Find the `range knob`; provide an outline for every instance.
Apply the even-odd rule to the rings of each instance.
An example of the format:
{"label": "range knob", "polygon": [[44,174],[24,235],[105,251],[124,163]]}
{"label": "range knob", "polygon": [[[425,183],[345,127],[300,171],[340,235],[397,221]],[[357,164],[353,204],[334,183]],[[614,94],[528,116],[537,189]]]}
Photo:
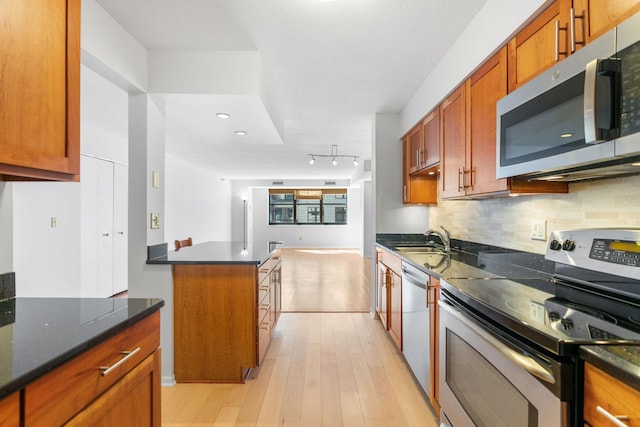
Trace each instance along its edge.
{"label": "range knob", "polygon": [[553,239],[550,243],[549,248],[552,250],[556,251],[561,249],[562,248],[562,244],[556,239]]}
{"label": "range knob", "polygon": [[554,322],[559,321],[561,318],[560,314],[554,311],[548,313],[549,321]]}
{"label": "range knob", "polygon": [[572,251],[574,250],[576,246],[575,241],[568,239],[569,240],[565,240],[562,245],[562,249],[566,251]]}
{"label": "range knob", "polygon": [[572,320],[571,319],[563,318],[562,320],[561,318],[561,323],[562,327],[566,330],[570,330],[574,328],[574,324]]}

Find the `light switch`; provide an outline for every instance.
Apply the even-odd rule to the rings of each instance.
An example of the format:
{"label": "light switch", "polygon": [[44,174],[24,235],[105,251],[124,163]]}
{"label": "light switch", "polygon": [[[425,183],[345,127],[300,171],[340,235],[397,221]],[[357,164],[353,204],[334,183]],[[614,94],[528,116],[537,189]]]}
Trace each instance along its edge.
{"label": "light switch", "polygon": [[531,233],[530,235],[532,240],[539,240],[546,241],[546,220],[535,220],[535,219],[531,221]]}
{"label": "light switch", "polygon": [[56,228],[57,226],[57,218],[55,217],[51,217],[50,222],[51,229],[52,228]]}
{"label": "light switch", "polygon": [[152,174],[152,187],[155,188],[159,188],[160,186],[160,179],[159,174],[157,171],[153,171]]}
{"label": "light switch", "polygon": [[160,227],[159,222],[159,213],[151,213],[151,229],[157,229]]}

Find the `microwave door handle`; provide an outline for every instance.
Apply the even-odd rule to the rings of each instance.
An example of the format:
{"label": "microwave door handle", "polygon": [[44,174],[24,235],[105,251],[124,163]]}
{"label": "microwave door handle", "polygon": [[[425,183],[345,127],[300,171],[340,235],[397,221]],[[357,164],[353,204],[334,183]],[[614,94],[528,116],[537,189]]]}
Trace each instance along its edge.
{"label": "microwave door handle", "polygon": [[596,86],[598,63],[598,59],[595,59],[586,65],[584,87],[584,128],[585,142],[588,144],[592,144],[600,142],[596,137],[598,133],[596,115]]}
{"label": "microwave door handle", "polygon": [[[620,90],[620,60],[611,58],[602,60],[594,60],[587,64],[585,71],[584,96],[584,127],[585,143],[590,144],[595,144],[615,138],[618,134],[620,125],[617,100]],[[601,89],[606,87],[606,93],[600,93],[602,100],[598,98],[598,81],[606,85],[600,85]],[[609,106],[599,111],[599,105]]]}

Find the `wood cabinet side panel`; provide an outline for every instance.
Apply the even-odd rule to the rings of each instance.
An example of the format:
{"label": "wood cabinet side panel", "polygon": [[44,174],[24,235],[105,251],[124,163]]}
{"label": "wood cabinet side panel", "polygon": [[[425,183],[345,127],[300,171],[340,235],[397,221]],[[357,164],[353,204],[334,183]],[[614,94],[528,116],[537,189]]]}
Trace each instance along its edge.
{"label": "wood cabinet side panel", "polygon": [[7,427],[16,427],[20,426],[20,403],[19,392],[16,392],[0,400],[0,426]]}
{"label": "wood cabinet side panel", "polygon": [[174,294],[174,368],[176,381],[242,381],[242,369],[257,366],[257,270],[255,266],[230,265],[173,265]]}

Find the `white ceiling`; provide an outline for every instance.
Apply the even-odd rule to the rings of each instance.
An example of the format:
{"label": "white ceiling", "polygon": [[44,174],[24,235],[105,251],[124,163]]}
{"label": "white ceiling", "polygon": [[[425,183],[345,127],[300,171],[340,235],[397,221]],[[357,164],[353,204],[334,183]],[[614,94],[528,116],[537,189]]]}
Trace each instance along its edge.
{"label": "white ceiling", "polygon": [[[486,0],[95,0],[148,50],[251,50],[259,52],[261,84],[272,96],[270,101],[280,114],[282,134],[278,133],[262,101],[256,96],[196,94],[186,95],[164,95],[167,125],[167,153],[209,168],[223,177],[241,179],[353,179],[356,169],[349,158],[332,167],[329,159],[317,159],[313,167],[308,164],[308,153],[330,154],[332,145],[337,143],[339,154],[360,155],[360,163],[371,157],[372,117],[379,112],[399,112]],[[233,118],[226,120],[214,119],[215,112],[229,111]],[[243,137],[233,134],[239,128],[249,133]]]}

